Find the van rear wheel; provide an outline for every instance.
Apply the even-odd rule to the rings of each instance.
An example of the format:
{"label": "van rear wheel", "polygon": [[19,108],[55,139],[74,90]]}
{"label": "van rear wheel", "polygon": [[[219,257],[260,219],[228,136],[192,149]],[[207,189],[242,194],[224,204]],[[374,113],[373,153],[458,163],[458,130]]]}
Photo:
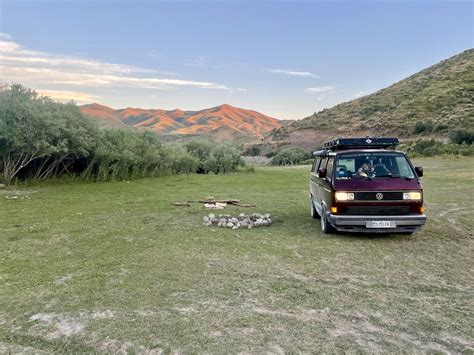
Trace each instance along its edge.
{"label": "van rear wheel", "polygon": [[315,206],[313,198],[313,196],[312,195],[310,199],[311,217],[314,219],[319,219],[321,218],[316,209]]}

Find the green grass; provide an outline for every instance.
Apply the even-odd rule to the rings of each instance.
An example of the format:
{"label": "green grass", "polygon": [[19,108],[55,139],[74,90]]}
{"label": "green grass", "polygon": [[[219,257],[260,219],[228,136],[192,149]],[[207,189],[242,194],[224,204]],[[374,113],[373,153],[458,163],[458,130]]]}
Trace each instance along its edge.
{"label": "green grass", "polygon": [[[440,351],[461,352],[473,348],[473,237],[472,203],[474,158],[430,159],[419,161],[425,168],[424,184],[429,219],[425,228],[412,236],[321,235],[319,222],[310,219],[308,201],[308,167],[282,168],[275,167],[259,168],[252,174],[239,173],[222,176],[174,176],[128,182],[76,184],[47,183],[0,191],[0,352],[134,352],[165,351],[228,353],[233,352],[330,352],[350,350],[358,352]],[[274,218],[273,226],[244,230],[234,230],[202,227],[201,222],[206,211],[198,203],[189,208],[172,206],[171,202],[203,199],[210,195],[222,198],[239,198],[258,207],[247,209],[228,206],[224,213],[256,212],[271,213]]]}

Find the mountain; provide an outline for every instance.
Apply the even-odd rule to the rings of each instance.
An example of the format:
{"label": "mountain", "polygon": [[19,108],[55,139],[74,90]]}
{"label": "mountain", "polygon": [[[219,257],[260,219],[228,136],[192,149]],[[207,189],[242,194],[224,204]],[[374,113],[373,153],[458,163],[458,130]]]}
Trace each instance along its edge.
{"label": "mountain", "polygon": [[474,49],[470,49],[432,66],[375,93],[323,110],[301,120],[292,122],[288,126],[275,129],[265,138],[266,144],[276,146],[291,145],[309,149],[319,146],[323,141],[340,136],[397,136],[403,139],[410,139],[421,135],[446,140],[449,132],[457,128],[474,128]]}
{"label": "mountain", "polygon": [[121,127],[130,126],[149,129],[165,134],[178,136],[211,135],[219,136],[223,139],[230,139],[234,137],[260,137],[272,130],[283,125],[279,120],[255,111],[238,108],[226,104],[211,108],[198,111],[185,111],[177,109],[173,110],[128,108],[115,110],[109,107],[94,103],[87,105],[80,106],[81,111],[87,115],[97,118],[102,125],[107,126]]}

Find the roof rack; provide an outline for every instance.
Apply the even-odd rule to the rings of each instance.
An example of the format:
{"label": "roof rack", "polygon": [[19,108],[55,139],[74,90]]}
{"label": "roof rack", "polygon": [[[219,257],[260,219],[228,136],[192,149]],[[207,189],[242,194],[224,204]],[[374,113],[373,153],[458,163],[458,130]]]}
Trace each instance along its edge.
{"label": "roof rack", "polygon": [[355,149],[362,149],[385,148],[393,148],[399,144],[399,139],[394,137],[389,138],[369,137],[364,138],[340,138],[324,143],[323,148],[327,150],[331,150],[336,151],[336,150]]}

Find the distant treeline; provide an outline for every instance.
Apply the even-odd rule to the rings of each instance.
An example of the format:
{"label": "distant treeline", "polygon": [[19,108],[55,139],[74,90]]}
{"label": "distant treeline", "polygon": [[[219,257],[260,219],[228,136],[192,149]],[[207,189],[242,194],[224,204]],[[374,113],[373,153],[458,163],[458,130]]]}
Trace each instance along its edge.
{"label": "distant treeline", "polygon": [[[474,131],[466,129],[458,129],[451,132],[450,137],[451,143],[444,143],[435,139],[418,139],[409,144],[403,144],[399,149],[406,152],[412,157],[456,156],[470,156],[474,155],[474,145],[472,144],[474,140]],[[293,147],[291,148],[284,148],[273,154],[266,155],[272,158],[271,163],[274,165],[304,165],[311,164],[313,159],[311,152],[299,148]],[[317,150],[318,148],[312,149]]]}
{"label": "distant treeline", "polygon": [[193,173],[225,173],[234,171],[243,164],[238,148],[228,144],[216,144],[205,141],[193,141],[182,144],[162,144],[154,132],[129,129],[99,128],[95,121],[83,115],[74,103],[62,104],[52,100],[18,84],[2,84],[0,88],[0,180],[8,184],[14,179],[45,179],[66,175],[72,175],[85,180],[94,180],[98,181],[147,177],[168,174]]}

